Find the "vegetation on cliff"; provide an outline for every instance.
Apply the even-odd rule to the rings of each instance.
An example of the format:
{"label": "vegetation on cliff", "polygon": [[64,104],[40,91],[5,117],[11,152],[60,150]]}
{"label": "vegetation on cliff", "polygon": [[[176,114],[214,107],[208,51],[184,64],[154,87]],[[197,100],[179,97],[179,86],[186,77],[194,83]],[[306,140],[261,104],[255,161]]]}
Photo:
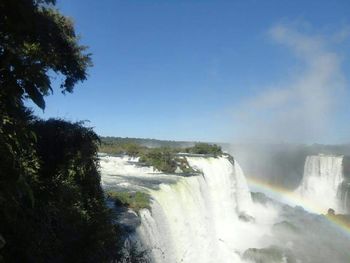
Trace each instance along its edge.
{"label": "vegetation on cliff", "polygon": [[110,190],[106,192],[107,198],[108,198],[114,201],[116,206],[122,206],[127,207],[137,212],[141,209],[148,208],[150,208],[150,196],[147,194],[143,192],[138,191],[134,192],[123,192]]}
{"label": "vegetation on cliff", "polygon": [[154,149],[149,149],[141,154],[140,161],[149,166],[154,166],[157,170],[170,173],[174,173],[176,169],[177,165],[176,161],[175,160],[175,152],[170,148],[152,148]]}
{"label": "vegetation on cliff", "polygon": [[163,172],[172,173],[176,172],[178,167],[181,171],[185,173],[190,173],[195,172],[189,165],[186,159],[181,157],[176,154],[180,153],[199,154],[204,154],[211,155],[216,157],[222,154],[221,148],[215,145],[201,143],[200,145],[183,149],[179,148],[167,148],[165,147],[148,149],[144,151],[139,153],[140,157],[140,161],[149,166],[153,166],[158,170]]}

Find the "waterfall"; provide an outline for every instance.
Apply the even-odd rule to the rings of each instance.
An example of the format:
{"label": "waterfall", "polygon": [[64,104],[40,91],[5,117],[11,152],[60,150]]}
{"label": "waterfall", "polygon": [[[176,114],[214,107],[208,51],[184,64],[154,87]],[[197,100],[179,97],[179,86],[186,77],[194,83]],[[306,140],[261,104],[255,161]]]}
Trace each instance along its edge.
{"label": "waterfall", "polygon": [[[140,163],[138,158],[104,156],[100,156],[101,178],[102,186],[107,191],[146,192],[150,198],[150,204],[139,210],[133,210],[118,206],[107,200],[115,212],[115,221],[121,229],[120,236],[124,245],[122,252],[122,262],[129,262],[130,256],[135,255],[142,260],[137,262],[168,263],[191,263],[195,262],[206,263],[218,262],[222,263],[283,262],[332,262],[337,263],[348,262],[349,255],[338,251],[348,251],[349,236],[337,228],[324,217],[268,199],[262,202],[252,201],[245,177],[239,163],[227,154],[217,158],[205,156],[191,156],[180,153],[176,158],[183,158],[196,172],[167,174]],[[301,198],[320,205],[324,214],[329,207],[340,213],[342,208],[349,206],[349,179],[343,179],[343,156],[307,156],[304,169],[304,178],[296,192]],[[324,253],[319,253],[321,248]]]}
{"label": "waterfall", "polygon": [[240,256],[241,252],[252,246],[258,246],[259,237],[263,228],[259,229],[252,222],[252,202],[249,190],[241,168],[237,162],[233,163],[226,157],[213,158],[193,157],[186,157],[190,166],[203,172],[201,176],[182,177],[176,184],[161,184],[159,190],[150,190],[153,201],[151,211],[145,209],[141,211],[141,225],[138,230],[139,236],[150,252],[154,262],[199,262],[203,263],[210,262],[243,262]]}
{"label": "waterfall", "polygon": [[341,186],[344,180],[342,163],[343,161],[343,156],[325,155],[317,155],[307,156],[305,163],[303,179],[300,185],[296,190],[296,192],[304,201],[309,202],[318,207],[321,213],[326,213],[329,208],[334,209],[338,213],[344,213],[344,205],[341,200]]}
{"label": "waterfall", "polygon": [[116,157],[106,156],[100,158],[102,186],[106,189],[146,191],[151,199],[150,209],[141,209],[137,214],[140,223],[135,225],[135,232],[133,238],[139,241],[138,247],[155,263],[175,263],[179,262],[190,263],[194,262],[209,263],[213,262],[228,263],[241,263],[243,252],[252,247],[263,247],[268,245],[264,237],[270,233],[271,227],[277,215],[276,211],[252,202],[251,195],[243,172],[239,164],[227,154],[217,158],[205,156],[182,156],[197,173],[193,174],[165,174],[155,170],[151,167],[142,166],[137,160],[126,156]]}
{"label": "waterfall", "polygon": [[350,213],[350,193],[349,195],[350,189],[350,184],[349,179],[345,179],[342,183],[339,189],[338,193],[338,197],[340,200],[341,204],[342,212],[348,214]]}

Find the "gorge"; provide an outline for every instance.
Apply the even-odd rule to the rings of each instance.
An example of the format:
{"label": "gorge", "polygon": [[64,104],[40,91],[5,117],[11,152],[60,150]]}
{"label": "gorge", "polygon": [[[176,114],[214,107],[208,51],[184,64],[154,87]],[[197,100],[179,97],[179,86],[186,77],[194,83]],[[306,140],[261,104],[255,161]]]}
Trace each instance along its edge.
{"label": "gorge", "polygon": [[[332,262],[346,262],[350,259],[349,248],[350,235],[347,229],[342,229],[336,225],[332,225],[326,217],[313,211],[306,211],[300,206],[294,207],[269,198],[261,193],[251,192],[245,176],[238,162],[227,154],[215,157],[203,155],[180,154],[180,159],[185,159],[189,166],[193,169],[193,173],[184,173],[179,169],[173,174],[163,173],[149,166],[144,166],[138,157],[120,156],[101,156],[100,160],[103,188],[107,191],[145,192],[149,198],[149,206],[136,211],[128,210],[117,219],[121,224],[128,225],[128,231],[125,243],[127,248],[142,252],[144,262],[239,262],[266,263],[321,262],[317,249],[327,243],[327,257]],[[331,208],[342,212],[341,195],[338,191],[343,183],[342,164],[342,157],[330,156],[307,156],[305,163],[305,169],[302,181],[295,193],[310,201],[324,204],[324,209]],[[327,195],[318,195],[317,186],[321,191]],[[321,197],[328,200],[323,203]],[[338,254],[334,251],[345,251]],[[316,229],[323,229],[315,233]],[[326,257],[322,253],[322,260]],[[322,237],[327,234],[327,239]]]}

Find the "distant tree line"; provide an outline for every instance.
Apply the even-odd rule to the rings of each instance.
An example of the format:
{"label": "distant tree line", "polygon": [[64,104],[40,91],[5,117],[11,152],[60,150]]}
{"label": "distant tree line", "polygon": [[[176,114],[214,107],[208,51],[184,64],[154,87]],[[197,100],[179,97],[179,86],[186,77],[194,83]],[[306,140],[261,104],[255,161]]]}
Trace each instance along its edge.
{"label": "distant tree line", "polygon": [[105,145],[113,145],[132,144],[136,144],[142,146],[144,146],[150,148],[158,148],[162,147],[179,148],[189,147],[194,146],[195,142],[189,141],[179,141],[165,140],[161,140],[145,138],[138,138],[120,137],[106,136],[102,136],[100,137],[102,146]]}

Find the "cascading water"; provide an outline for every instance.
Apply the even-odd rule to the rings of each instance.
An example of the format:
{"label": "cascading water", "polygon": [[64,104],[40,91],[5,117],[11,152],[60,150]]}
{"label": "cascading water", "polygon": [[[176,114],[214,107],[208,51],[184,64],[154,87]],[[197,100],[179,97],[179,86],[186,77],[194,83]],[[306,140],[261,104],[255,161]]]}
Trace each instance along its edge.
{"label": "cascading water", "polygon": [[295,191],[304,201],[309,202],[318,207],[320,213],[326,213],[329,208],[333,209],[338,213],[344,213],[344,205],[341,199],[341,186],[344,180],[342,163],[343,161],[343,156],[320,155],[307,156],[305,163],[303,179],[300,185]]}
{"label": "cascading water", "polygon": [[[129,257],[135,249],[143,256],[141,262],[168,263],[182,262],[193,263],[210,263],[214,262],[227,263],[271,263],[304,262],[314,263],[327,262],[340,263],[349,262],[350,257],[349,236],[328,222],[325,217],[272,200],[261,194],[255,193],[253,202],[243,173],[238,163],[228,156],[224,156],[218,158],[180,155],[179,158],[185,158],[189,165],[199,172],[190,174],[181,173],[179,169],[177,174],[164,174],[150,167],[143,166],[137,159],[126,156],[115,157],[105,156],[100,158],[102,186],[105,190],[130,191],[144,191],[150,195],[151,201],[149,209],[142,209],[137,212],[125,209],[120,212],[121,207],[112,205],[116,210],[116,222],[126,230],[122,262],[132,262]],[[304,197],[309,196],[319,202],[323,199],[326,203],[324,210],[336,202],[337,188],[342,180],[342,157],[330,156],[308,156],[305,166],[305,175],[299,190]],[[324,195],[318,196],[317,188]],[[319,254],[321,248],[324,252]]]}
{"label": "cascading water", "polygon": [[186,157],[190,166],[203,172],[202,176],[183,177],[175,184],[169,185],[161,184],[160,189],[150,191],[153,201],[151,210],[141,210],[141,226],[137,231],[151,253],[153,262],[242,262],[240,255],[243,251],[253,246],[259,246],[261,235],[265,228],[261,225],[259,230],[257,225],[248,220],[254,220],[251,215],[255,216],[256,209],[252,209],[253,204],[245,178],[238,163],[232,164],[228,158],[222,157],[218,158]]}
{"label": "cascading water", "polygon": [[345,179],[339,188],[338,195],[339,200],[340,200],[342,211],[344,213],[349,214],[350,210],[350,184],[349,179]]}

